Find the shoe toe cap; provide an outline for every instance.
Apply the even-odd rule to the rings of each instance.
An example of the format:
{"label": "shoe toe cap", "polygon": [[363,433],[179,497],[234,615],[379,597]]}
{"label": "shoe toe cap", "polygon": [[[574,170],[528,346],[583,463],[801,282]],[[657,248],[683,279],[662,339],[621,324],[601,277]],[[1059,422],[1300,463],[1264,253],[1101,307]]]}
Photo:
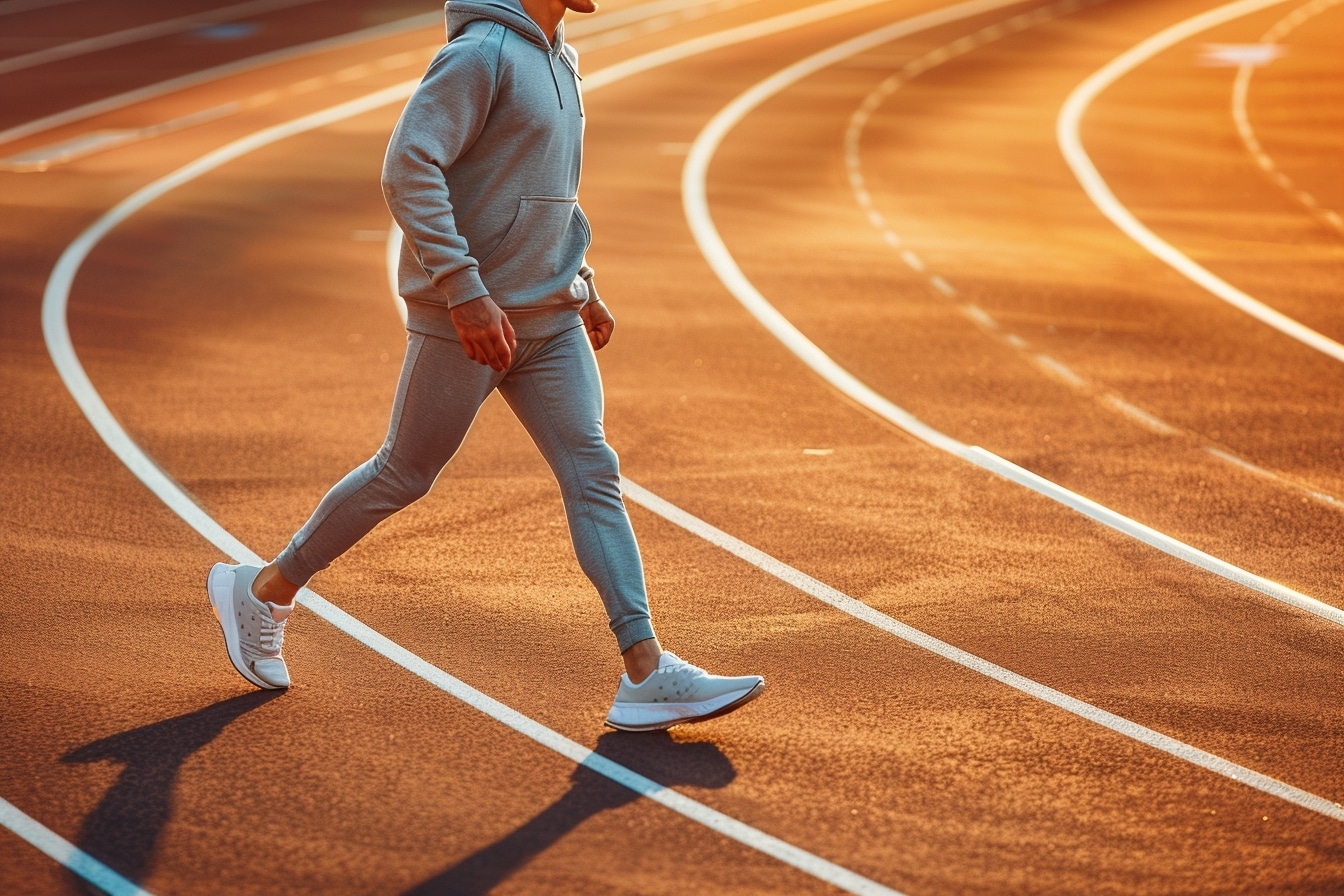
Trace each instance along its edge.
{"label": "shoe toe cap", "polygon": [[290,686],[291,682],[287,667],[283,659],[273,658],[265,658],[256,661],[253,665],[253,673],[272,688],[286,688]]}

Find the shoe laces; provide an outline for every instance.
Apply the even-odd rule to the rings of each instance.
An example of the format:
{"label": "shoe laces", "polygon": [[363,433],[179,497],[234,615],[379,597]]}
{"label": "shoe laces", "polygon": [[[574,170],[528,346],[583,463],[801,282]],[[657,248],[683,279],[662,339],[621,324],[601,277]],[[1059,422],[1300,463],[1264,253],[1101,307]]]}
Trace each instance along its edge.
{"label": "shoe laces", "polygon": [[262,651],[272,656],[279,656],[281,652],[283,643],[285,626],[287,619],[278,621],[274,619],[268,607],[266,612],[259,614],[260,629],[259,634],[259,645]]}

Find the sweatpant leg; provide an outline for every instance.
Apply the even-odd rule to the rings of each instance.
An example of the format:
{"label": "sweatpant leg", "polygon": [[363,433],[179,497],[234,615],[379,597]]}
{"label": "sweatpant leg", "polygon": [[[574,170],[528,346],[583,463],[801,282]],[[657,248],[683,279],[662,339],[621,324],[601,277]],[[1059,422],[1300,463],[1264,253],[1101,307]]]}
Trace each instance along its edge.
{"label": "sweatpant leg", "polygon": [[642,562],[631,524],[621,497],[617,455],[606,442],[603,426],[603,393],[596,360],[583,328],[574,328],[553,338],[509,372],[498,388],[540,450],[560,484],[571,538],[580,566],[596,588],[604,604],[621,652],[641,640],[654,637],[648,606]]}
{"label": "sweatpant leg", "polygon": [[503,375],[468,359],[459,343],[411,332],[386,438],[377,454],[343,478],[322,500],[313,514],[276,560],[282,575],[291,582],[301,585],[340,556],[384,519],[426,494],[441,470],[459,448],[481,405]]}

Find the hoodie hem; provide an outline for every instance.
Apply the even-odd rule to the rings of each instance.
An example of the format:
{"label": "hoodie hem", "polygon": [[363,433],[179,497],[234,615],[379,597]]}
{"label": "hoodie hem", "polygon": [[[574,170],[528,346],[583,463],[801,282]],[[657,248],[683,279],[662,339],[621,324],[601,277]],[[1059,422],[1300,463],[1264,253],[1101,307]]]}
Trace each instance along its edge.
{"label": "hoodie hem", "polygon": [[[582,326],[583,322],[577,307],[566,306],[533,310],[516,310],[504,309],[517,339],[527,341],[550,338],[575,327]],[[448,306],[407,300],[407,322],[406,327],[408,331],[455,341],[460,341]]]}

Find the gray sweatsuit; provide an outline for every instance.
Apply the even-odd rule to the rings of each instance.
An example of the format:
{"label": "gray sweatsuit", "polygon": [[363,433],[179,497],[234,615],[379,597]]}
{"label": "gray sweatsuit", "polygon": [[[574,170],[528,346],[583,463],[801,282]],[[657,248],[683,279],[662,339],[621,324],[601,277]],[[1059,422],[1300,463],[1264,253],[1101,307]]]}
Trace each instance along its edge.
{"label": "gray sweatsuit", "polygon": [[[597,297],[584,257],[590,241],[589,225],[577,203],[584,121],[575,50],[564,43],[562,23],[551,43],[516,0],[450,0],[446,7],[448,39],[409,101],[394,132],[384,162],[383,187],[389,208],[405,236],[399,266],[399,292],[407,302],[409,341],[386,440],[377,454],[338,482],[276,560],[289,582],[304,583],[388,516],[423,496],[462,442],[481,404],[497,387],[536,443],[559,481],[573,544],[582,568],[600,593],[621,650],[653,636],[639,551],[620,493],[618,459],[604,438],[602,383],[578,310]],[[502,374],[467,358],[451,321],[450,308],[488,295],[505,311],[519,340],[512,364]]]}

